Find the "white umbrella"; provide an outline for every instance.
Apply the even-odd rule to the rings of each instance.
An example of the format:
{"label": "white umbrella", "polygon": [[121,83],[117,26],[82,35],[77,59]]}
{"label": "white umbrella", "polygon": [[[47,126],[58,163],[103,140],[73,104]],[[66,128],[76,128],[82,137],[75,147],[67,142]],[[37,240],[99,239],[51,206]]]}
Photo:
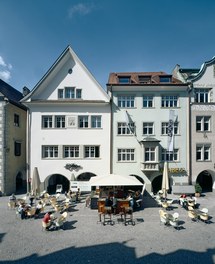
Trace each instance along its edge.
{"label": "white umbrella", "polygon": [[168,166],[166,160],[164,163],[163,173],[162,182],[162,189],[164,193],[165,198],[166,198],[167,192],[169,189],[169,181],[168,170]]}
{"label": "white umbrella", "polygon": [[40,184],[41,184],[39,175],[38,170],[38,168],[36,167],[34,167],[32,179],[31,185],[31,189],[33,193],[33,194],[37,195],[36,194],[40,192]]}
{"label": "white umbrella", "polygon": [[92,177],[90,179],[89,184],[92,186],[143,186],[143,185],[136,177],[132,176],[128,176],[112,174],[107,174],[109,175],[103,175]]}

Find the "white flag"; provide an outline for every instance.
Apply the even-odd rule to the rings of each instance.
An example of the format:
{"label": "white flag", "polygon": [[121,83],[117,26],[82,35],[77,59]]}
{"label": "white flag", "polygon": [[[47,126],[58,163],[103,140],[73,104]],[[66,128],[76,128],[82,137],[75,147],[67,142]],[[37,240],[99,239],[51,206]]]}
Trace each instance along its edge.
{"label": "white flag", "polygon": [[167,150],[173,152],[174,146],[174,110],[170,110],[169,117],[169,121],[167,130],[168,136],[168,145]]}
{"label": "white flag", "polygon": [[125,115],[126,125],[128,127],[131,134],[134,134],[134,132],[131,126],[131,123],[133,123],[127,111],[125,111]]}

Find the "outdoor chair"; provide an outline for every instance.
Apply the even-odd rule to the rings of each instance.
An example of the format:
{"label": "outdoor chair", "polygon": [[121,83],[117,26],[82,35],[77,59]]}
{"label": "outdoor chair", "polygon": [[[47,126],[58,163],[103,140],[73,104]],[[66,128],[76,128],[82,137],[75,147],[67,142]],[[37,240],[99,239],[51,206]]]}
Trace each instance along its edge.
{"label": "outdoor chair", "polygon": [[173,217],[169,219],[169,224],[176,229],[179,230],[179,221],[178,217],[179,219],[179,215],[176,211],[172,216]]}
{"label": "outdoor chair", "polygon": [[60,228],[64,229],[64,224],[66,220],[67,216],[67,212],[65,212],[56,220],[55,225],[57,229],[61,229]]}
{"label": "outdoor chair", "polygon": [[193,209],[192,211],[188,211],[188,217],[190,218],[192,222],[197,222],[198,220],[198,215]]}
{"label": "outdoor chair", "polygon": [[209,216],[207,213],[203,213],[199,215],[200,219],[201,220],[206,223],[207,223]]}
{"label": "outdoor chair", "polygon": [[32,218],[34,215],[35,217],[36,208],[32,207],[34,208],[32,208],[28,210],[27,211],[27,217]]}
{"label": "outdoor chair", "polygon": [[167,217],[166,218],[166,213],[161,209],[159,210],[160,222],[160,226],[162,224],[166,225],[169,224],[169,221]]}
{"label": "outdoor chair", "polygon": [[14,201],[9,201],[8,204],[8,208],[11,209],[15,209],[16,205],[16,202]]}

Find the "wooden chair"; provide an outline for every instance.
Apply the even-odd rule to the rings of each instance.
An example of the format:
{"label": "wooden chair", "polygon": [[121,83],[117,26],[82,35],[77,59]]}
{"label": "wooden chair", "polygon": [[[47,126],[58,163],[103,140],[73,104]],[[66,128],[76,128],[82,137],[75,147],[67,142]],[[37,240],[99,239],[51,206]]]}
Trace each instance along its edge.
{"label": "wooden chair", "polygon": [[8,208],[11,209],[15,209],[16,207],[16,202],[14,201],[9,201],[8,204]]}
{"label": "wooden chair", "polygon": [[192,221],[193,222],[197,222],[198,220],[198,214],[193,210],[189,211],[188,212],[188,216]]}
{"label": "wooden chair", "polygon": [[168,225],[169,223],[169,221],[167,217],[166,218],[166,213],[161,209],[159,210],[160,222],[160,226],[161,224]]}
{"label": "wooden chair", "polygon": [[27,211],[27,217],[32,218],[34,215],[35,217],[36,208],[32,207],[34,208],[32,208],[28,210]]}

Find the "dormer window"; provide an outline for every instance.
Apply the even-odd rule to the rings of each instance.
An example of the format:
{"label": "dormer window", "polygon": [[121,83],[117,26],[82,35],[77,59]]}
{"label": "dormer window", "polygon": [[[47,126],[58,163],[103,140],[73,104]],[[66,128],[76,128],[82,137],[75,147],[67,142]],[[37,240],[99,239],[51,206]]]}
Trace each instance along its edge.
{"label": "dormer window", "polygon": [[170,83],[171,81],[171,77],[169,76],[160,76],[160,83]]}
{"label": "dormer window", "polygon": [[118,79],[119,79],[119,83],[122,84],[130,84],[130,78],[131,80],[130,76],[119,76]]}
{"label": "dormer window", "polygon": [[144,84],[152,83],[151,82],[151,76],[138,76],[139,82],[139,83]]}
{"label": "dormer window", "polygon": [[73,87],[66,87],[63,89],[58,89],[58,99],[81,99],[82,97],[82,89],[77,88]]}

